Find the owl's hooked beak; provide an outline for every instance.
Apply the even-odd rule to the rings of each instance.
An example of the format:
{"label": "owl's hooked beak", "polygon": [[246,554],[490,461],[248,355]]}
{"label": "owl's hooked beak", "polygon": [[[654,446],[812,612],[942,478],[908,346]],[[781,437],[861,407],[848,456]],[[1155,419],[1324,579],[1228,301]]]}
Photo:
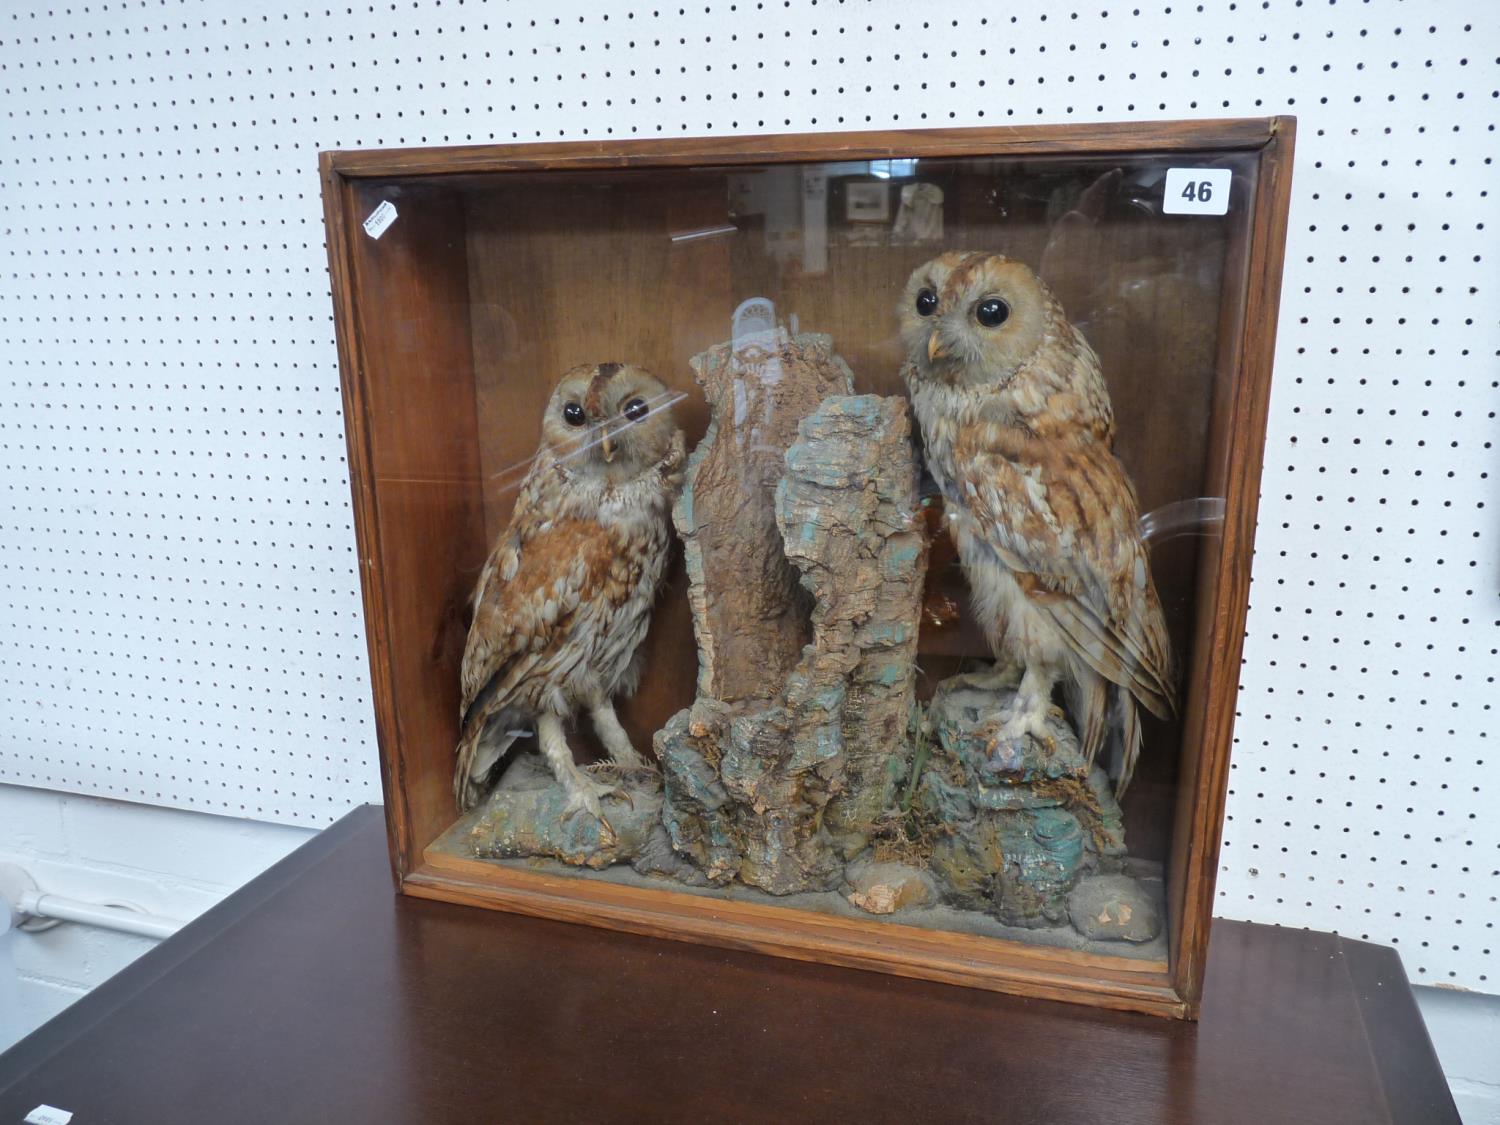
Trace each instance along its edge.
{"label": "owl's hooked beak", "polygon": [[602,435],[600,441],[602,455],[605,462],[612,462],[614,451],[614,444],[607,429]]}
{"label": "owl's hooked beak", "polygon": [[934,362],[941,358],[946,358],[948,353],[941,340],[938,332],[934,330],[929,337],[928,350],[929,361]]}

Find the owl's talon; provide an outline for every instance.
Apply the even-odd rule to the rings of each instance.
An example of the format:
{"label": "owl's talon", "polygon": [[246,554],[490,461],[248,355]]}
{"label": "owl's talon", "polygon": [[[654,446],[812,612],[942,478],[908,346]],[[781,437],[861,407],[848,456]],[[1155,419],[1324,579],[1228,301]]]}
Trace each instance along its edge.
{"label": "owl's talon", "polygon": [[626,767],[614,762],[604,761],[585,767],[591,776],[608,778],[607,781],[597,783],[599,787],[598,792],[601,797],[617,797],[622,799],[634,809],[633,795],[625,782],[628,777],[649,771],[643,765],[639,767]]}
{"label": "owl's talon", "polygon": [[569,819],[581,812],[586,812],[595,819],[599,827],[599,847],[604,848],[612,848],[618,843],[618,837],[609,820],[602,812],[581,807],[570,811],[565,814],[565,819]]}
{"label": "owl's talon", "polygon": [[1039,742],[1049,757],[1055,756],[1058,750],[1057,741],[1048,723],[1048,718],[1054,715],[1060,719],[1064,717],[1061,710],[1049,702],[1043,707],[1033,707],[1017,703],[995,715],[987,724],[991,729],[985,741],[987,763],[993,769],[1004,769],[1008,764],[1002,752],[1023,742],[1028,736]]}
{"label": "owl's talon", "polygon": [[607,784],[598,783],[587,777],[580,775],[569,787],[569,798],[564,808],[564,818],[568,819],[580,812],[586,812],[600,824],[600,845],[606,847],[613,847],[617,841],[616,833],[603,811],[601,798],[613,795],[618,789]]}

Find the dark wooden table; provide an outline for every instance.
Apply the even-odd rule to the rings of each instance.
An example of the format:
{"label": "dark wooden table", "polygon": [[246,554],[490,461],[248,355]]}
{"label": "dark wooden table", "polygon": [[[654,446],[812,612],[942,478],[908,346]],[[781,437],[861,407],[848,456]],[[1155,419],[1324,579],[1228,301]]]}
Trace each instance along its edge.
{"label": "dark wooden table", "polygon": [[1455,1109],[1398,959],[1387,949],[1321,934],[1220,921],[1215,925],[1202,1022],[1193,1025],[698,947],[396,896],[391,890],[380,810],[359,809],[0,1057],[0,1125],[12,1125],[41,1102],[75,1112],[74,1123],[281,1123],[628,1121],[1090,1122],[1304,1123],[1458,1122]]}

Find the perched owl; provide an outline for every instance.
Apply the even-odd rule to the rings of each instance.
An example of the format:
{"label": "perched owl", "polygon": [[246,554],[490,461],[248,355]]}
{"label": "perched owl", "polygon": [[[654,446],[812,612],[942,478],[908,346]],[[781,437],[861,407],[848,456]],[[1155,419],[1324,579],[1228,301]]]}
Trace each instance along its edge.
{"label": "perched owl", "polygon": [[514,740],[534,728],[545,759],[569,795],[569,813],[584,809],[605,824],[599,799],[612,790],[578,768],[565,737],[564,723],[585,709],[612,761],[628,769],[645,765],[616,717],[612,697],[634,690],[638,677],[637,655],[669,554],[669,511],[681,482],[685,457],[684,436],[671,417],[674,397],[651,373],[630,365],[607,363],[574,368],[564,375],[547,404],[540,447],[521,486],[509,524],[501,534],[479,577],[461,672],[462,718],[454,785],[460,807],[469,808],[483,796],[492,772]]}
{"label": "perched owl", "polygon": [[1024,668],[1013,707],[997,719],[992,745],[1000,746],[1029,733],[1050,742],[1045,723],[1055,685],[1061,680],[1085,756],[1092,763],[1113,728],[1119,735],[1116,790],[1124,794],[1142,745],[1137,703],[1163,719],[1176,708],[1168,636],[1141,537],[1134,489],[1113,452],[1114,417],[1096,355],[1044,284],[1022,263],[994,254],[949,252],[916,269],[908,282],[898,314],[908,358],[903,368],[924,442],[927,465],[940,487],[975,607],[1000,664]]}

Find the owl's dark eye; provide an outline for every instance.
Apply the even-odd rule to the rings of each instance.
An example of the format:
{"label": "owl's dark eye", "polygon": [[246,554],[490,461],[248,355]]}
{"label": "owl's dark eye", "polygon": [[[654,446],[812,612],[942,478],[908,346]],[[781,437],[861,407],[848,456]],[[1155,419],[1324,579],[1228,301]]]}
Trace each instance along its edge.
{"label": "owl's dark eye", "polygon": [[647,415],[649,411],[647,403],[642,398],[633,398],[624,405],[622,412],[626,418],[634,422],[639,421]]}
{"label": "owl's dark eye", "polygon": [[983,326],[989,328],[997,327],[1006,321],[1010,314],[1010,308],[1005,301],[997,297],[991,297],[983,300],[975,307],[975,319]]}
{"label": "owl's dark eye", "polygon": [[586,420],[585,410],[578,402],[568,402],[563,408],[562,414],[565,421],[572,426],[582,426]]}
{"label": "owl's dark eye", "polygon": [[915,301],[915,309],[920,316],[926,317],[932,315],[938,307],[938,296],[931,288],[924,288],[918,291]]}

